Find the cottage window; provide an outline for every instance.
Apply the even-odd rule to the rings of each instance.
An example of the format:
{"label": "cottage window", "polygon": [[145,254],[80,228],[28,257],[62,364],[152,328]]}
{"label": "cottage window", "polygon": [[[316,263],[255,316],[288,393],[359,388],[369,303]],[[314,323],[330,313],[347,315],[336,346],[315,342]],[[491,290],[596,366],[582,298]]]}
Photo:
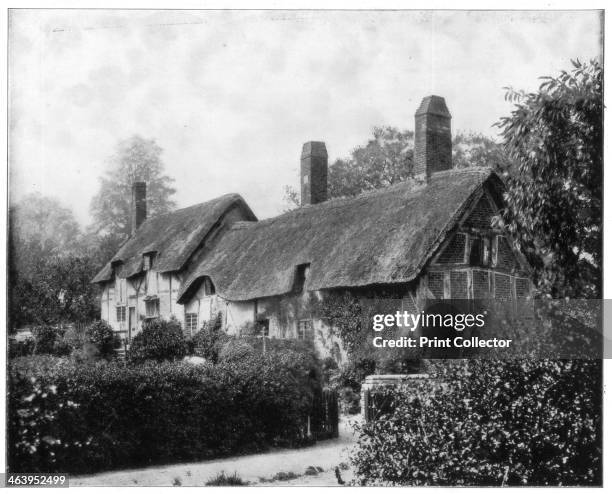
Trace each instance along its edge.
{"label": "cottage window", "polygon": [[303,293],[305,283],[309,273],[310,265],[308,264],[302,264],[297,266],[293,289],[294,293]]}
{"label": "cottage window", "polygon": [[125,322],[126,320],[126,306],[117,306],[116,309],[116,321],[119,322]]}
{"label": "cottage window", "polygon": [[298,340],[314,340],[314,334],[312,320],[308,319],[298,321]]}
{"label": "cottage window", "polygon": [[185,316],[185,328],[187,332],[191,335],[192,335],[197,332],[198,328],[198,314],[196,313],[186,313]]}
{"label": "cottage window", "polygon": [[471,266],[477,266],[488,267],[491,259],[491,242],[489,238],[484,236],[480,236],[471,238],[469,257],[469,262]]}
{"label": "cottage window", "polygon": [[215,294],[215,288],[210,278],[206,277],[204,280],[204,283],[205,295],[209,296]]}
{"label": "cottage window", "polygon": [[150,299],[145,301],[146,316],[151,318],[154,317],[158,317],[159,315],[159,299],[157,298],[153,298],[155,299]]}

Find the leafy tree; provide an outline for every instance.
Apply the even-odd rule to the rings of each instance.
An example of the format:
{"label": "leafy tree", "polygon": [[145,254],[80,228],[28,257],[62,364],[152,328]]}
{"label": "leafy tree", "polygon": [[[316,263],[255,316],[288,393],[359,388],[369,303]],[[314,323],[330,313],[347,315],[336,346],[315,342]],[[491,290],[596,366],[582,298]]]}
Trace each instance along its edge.
{"label": "leafy tree", "polygon": [[[414,132],[390,127],[375,127],[371,139],[364,145],[356,147],[349,158],[336,160],[329,168],[328,179],[328,194],[329,198],[354,196],[366,191],[380,188],[411,179],[413,175]],[[492,140],[480,134],[466,134],[458,133],[453,140],[453,166],[460,169],[469,166],[487,166],[502,170],[509,168],[510,163],[501,146]],[[291,208],[299,206],[300,200],[298,191],[292,187],[285,186],[285,201]]]}
{"label": "leafy tree", "polygon": [[62,322],[90,320],[97,316],[96,288],[89,283],[98,267],[83,251],[82,238],[79,226],[70,210],[62,206],[57,200],[32,193],[9,210],[9,312],[11,329],[28,324],[54,324]]}
{"label": "leafy tree", "polygon": [[110,165],[105,175],[101,180],[100,190],[92,200],[90,208],[94,221],[94,232],[116,235],[123,239],[129,236],[131,229],[131,192],[132,184],[136,181],[143,181],[147,183],[147,208],[148,216],[158,215],[170,211],[175,207],[175,203],[170,197],[176,192],[172,185],[175,180],[164,174],[164,165],[161,159],[162,149],[156,144],[155,140],[149,140],[136,135],[119,143],[115,154],[110,160]]}
{"label": "leafy tree", "polygon": [[64,255],[71,252],[75,252],[77,248],[76,241],[80,233],[80,228],[71,210],[65,207],[55,199],[36,194],[31,194],[9,209],[10,249],[10,257],[12,268],[22,276],[29,278],[35,272],[39,259],[55,255]]}
{"label": "leafy tree", "polygon": [[550,297],[597,298],[601,296],[602,236],[602,132],[603,128],[602,69],[600,62],[581,63],[575,60],[571,72],[564,71],[557,77],[546,77],[537,92],[525,93],[508,89],[506,98],[516,104],[510,116],[502,118],[499,122],[506,149],[516,164],[516,171],[507,177],[506,209],[502,221],[519,240],[536,271],[539,289]]}

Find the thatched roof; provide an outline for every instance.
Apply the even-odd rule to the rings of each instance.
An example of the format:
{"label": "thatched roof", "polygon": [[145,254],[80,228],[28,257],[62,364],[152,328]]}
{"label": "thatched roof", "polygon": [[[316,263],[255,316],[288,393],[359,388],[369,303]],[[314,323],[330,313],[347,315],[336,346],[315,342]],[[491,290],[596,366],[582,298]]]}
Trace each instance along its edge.
{"label": "thatched roof", "polygon": [[187,260],[204,239],[213,226],[218,222],[225,212],[235,206],[242,208],[247,218],[256,220],[255,216],[239,194],[227,194],[216,199],[148,219],[140,226],[135,235],[129,238],[122,246],[117,253],[95,277],[92,282],[102,282],[112,280],[114,266],[117,277],[128,278],[141,272],[143,265],[143,254],[154,252],[157,254],[155,269],[160,272],[178,271],[183,268]]}
{"label": "thatched roof", "polygon": [[487,180],[502,184],[498,176],[487,169],[467,169],[433,174],[428,184],[419,186],[406,182],[348,199],[331,200],[320,204],[302,207],[279,216],[257,222],[240,222],[222,236],[197,265],[190,269],[179,294],[179,302],[185,302],[204,276],[210,277],[219,295],[230,300],[247,300],[284,294],[292,290],[298,265],[310,263],[309,279],[304,289],[313,290],[406,282],[415,278],[448,232]]}

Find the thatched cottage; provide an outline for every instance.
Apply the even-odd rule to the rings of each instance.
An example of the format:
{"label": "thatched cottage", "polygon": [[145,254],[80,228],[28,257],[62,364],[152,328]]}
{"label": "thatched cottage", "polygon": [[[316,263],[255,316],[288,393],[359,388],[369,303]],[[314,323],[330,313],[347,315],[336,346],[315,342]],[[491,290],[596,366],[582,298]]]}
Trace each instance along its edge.
{"label": "thatched cottage", "polygon": [[305,301],[313,295],[320,298],[330,291],[346,290],[371,296],[390,289],[416,312],[426,298],[480,299],[489,297],[514,301],[529,294],[528,265],[507,236],[492,226],[492,219],[502,205],[504,184],[494,171],[481,168],[452,170],[451,116],[442,97],[430,96],[423,100],[415,115],[415,180],[349,198],[327,200],[327,154],[324,142],[306,142],[301,155],[301,207],[279,216],[259,221],[243,199],[234,193],[170,213],[146,219],[146,186],[140,182],[133,187],[133,234],[93,280],[102,286],[102,318],[128,341],[138,332],[143,319],[174,316],[182,322],[186,335],[194,334],[206,321],[221,314],[223,327],[232,334],[249,324],[256,325],[263,334],[279,338],[313,339],[323,353],[342,353],[325,322],[316,318]]}

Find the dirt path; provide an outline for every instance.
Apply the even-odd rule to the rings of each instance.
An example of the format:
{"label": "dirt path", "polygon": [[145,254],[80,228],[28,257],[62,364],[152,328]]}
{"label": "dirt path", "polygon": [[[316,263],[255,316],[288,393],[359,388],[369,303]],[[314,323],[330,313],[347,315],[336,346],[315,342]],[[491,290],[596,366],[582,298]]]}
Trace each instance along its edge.
{"label": "dirt path", "polygon": [[[354,423],[358,416],[347,419],[341,418],[339,430],[339,438],[320,442],[313,446],[301,449],[279,449],[264,453],[193,463],[187,463],[130,470],[107,472],[85,477],[74,477],[70,479],[71,486],[201,486],[221,472],[231,475],[235,472],[242,480],[252,484],[285,485],[338,485],[333,468],[343,463],[348,463],[348,454],[355,441],[352,427],[348,423]],[[270,482],[280,471],[300,476],[293,479]],[[316,475],[304,475],[309,466],[324,470]],[[351,472],[342,471],[342,476],[348,478]]]}

